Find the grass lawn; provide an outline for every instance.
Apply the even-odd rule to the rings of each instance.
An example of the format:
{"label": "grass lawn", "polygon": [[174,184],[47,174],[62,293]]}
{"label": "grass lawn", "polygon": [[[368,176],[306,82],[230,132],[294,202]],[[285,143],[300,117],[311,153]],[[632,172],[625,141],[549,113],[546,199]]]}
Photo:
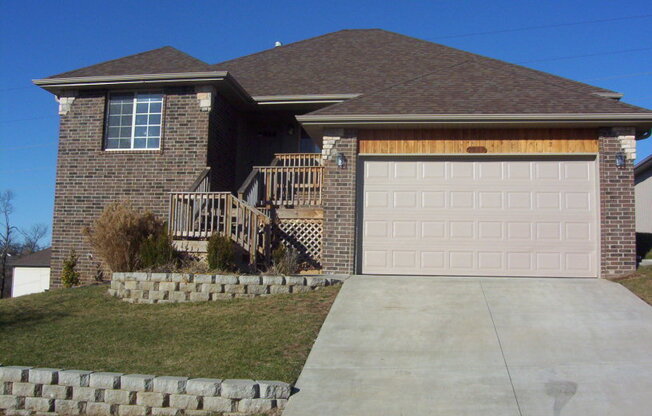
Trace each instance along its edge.
{"label": "grass lawn", "polygon": [[652,305],[652,266],[647,266],[645,267],[641,267],[633,274],[625,278],[615,279],[615,281],[625,286],[631,291],[651,305]]}
{"label": "grass lawn", "polygon": [[295,382],[340,287],[326,287],[310,293],[196,303],[139,305],[126,303],[107,295],[107,286],[93,286],[71,289],[63,289],[11,299],[0,300],[0,363],[4,364],[178,376],[222,378],[246,378]]}

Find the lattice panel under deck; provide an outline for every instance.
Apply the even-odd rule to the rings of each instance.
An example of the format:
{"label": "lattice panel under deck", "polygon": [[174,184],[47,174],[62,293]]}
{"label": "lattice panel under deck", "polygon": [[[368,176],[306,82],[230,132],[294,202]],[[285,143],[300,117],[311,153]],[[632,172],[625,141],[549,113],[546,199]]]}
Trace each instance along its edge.
{"label": "lattice panel under deck", "polygon": [[274,229],[275,237],[278,238],[287,246],[295,248],[299,252],[302,261],[305,261],[314,266],[321,266],[322,245],[323,223],[323,219],[278,219],[275,224]]}

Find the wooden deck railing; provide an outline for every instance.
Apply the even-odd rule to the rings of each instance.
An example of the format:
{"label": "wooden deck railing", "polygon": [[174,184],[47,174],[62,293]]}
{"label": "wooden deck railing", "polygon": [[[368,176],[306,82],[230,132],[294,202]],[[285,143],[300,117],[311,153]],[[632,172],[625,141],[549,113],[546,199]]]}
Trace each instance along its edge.
{"label": "wooden deck railing", "polygon": [[195,181],[188,190],[190,192],[210,192],[211,172],[211,167],[206,167],[200,174]]}
{"label": "wooden deck railing", "polygon": [[273,165],[287,167],[310,166],[322,166],[322,153],[275,153],[275,159],[279,161]]}
{"label": "wooden deck railing", "polygon": [[263,205],[288,206],[316,206],[321,205],[322,201],[323,171],[323,166],[310,166],[288,167],[283,166],[265,167],[260,166],[255,168],[258,172],[260,185],[258,185],[259,199]]}
{"label": "wooden deck railing", "polygon": [[251,262],[255,262],[258,254],[268,255],[269,245],[269,227],[270,217],[227,192],[172,192],[170,196],[170,203],[168,221],[169,234],[174,238],[181,239],[205,239],[216,233],[227,236],[234,241],[250,254]]}

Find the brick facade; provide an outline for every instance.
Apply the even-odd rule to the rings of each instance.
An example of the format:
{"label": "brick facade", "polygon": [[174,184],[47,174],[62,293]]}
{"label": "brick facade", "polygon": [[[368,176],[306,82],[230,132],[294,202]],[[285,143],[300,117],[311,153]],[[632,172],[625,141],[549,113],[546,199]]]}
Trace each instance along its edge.
{"label": "brick facade", "polygon": [[[92,261],[87,257],[91,250],[82,234],[82,228],[90,224],[111,201],[130,199],[137,209],[148,209],[164,219],[167,215],[168,203],[168,192],[187,190],[207,164],[209,133],[209,120],[216,110],[202,112],[194,88],[169,88],[164,91],[163,133],[160,151],[103,151],[103,144],[106,91],[94,91],[80,92],[71,105],[69,111],[61,116],[54,213],[52,236],[51,287],[59,287],[63,260],[73,248],[79,257],[78,269],[84,282],[93,281],[99,259],[95,255]],[[217,116],[212,130],[221,143],[228,141],[231,132],[221,133]],[[229,183],[222,176],[218,183],[225,186]],[[222,162],[218,157],[213,163]],[[218,104],[219,109],[226,105]],[[218,173],[223,172],[216,166]]]}
{"label": "brick facade", "polygon": [[633,166],[633,160],[631,156],[626,158],[624,167],[616,167],[615,159],[617,152],[626,151],[635,133],[633,128],[601,129],[599,141],[600,200],[601,222],[600,228],[601,238],[601,277],[607,278],[624,275],[633,272],[636,266],[634,179]]}
{"label": "brick facade", "polygon": [[[356,235],[356,185],[358,144],[355,131],[341,130],[327,130],[324,135],[324,172],[323,195],[324,226],[323,237],[322,265],[325,273],[355,273]],[[335,158],[338,153],[342,153],[346,159],[346,165],[343,169],[337,166]]]}

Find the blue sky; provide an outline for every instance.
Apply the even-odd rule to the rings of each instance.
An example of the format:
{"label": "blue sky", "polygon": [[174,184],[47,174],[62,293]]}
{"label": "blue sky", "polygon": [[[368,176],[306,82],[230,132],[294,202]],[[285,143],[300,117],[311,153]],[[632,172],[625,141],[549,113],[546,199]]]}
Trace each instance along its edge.
{"label": "blue sky", "polygon": [[[652,109],[652,44],[649,33],[652,16],[652,3],[648,0],[616,1],[612,0],[520,1],[493,0],[369,1],[340,0],[318,1],[191,1],[62,1],[0,0],[0,190],[11,189],[16,193],[14,223],[22,228],[38,222],[51,225],[52,217],[58,129],[57,105],[52,95],[32,85],[31,80],[169,44],[211,64],[269,48],[278,40],[285,44],[345,28],[382,28],[534,68],[624,93],[623,101]],[[652,153],[652,139],[639,143],[639,160]]]}

